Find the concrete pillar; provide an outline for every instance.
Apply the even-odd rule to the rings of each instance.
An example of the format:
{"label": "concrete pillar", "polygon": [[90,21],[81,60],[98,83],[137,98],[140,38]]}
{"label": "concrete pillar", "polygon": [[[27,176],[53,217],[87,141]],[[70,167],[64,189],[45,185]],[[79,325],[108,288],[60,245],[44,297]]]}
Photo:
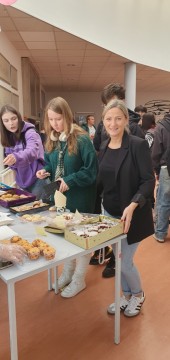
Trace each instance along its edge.
{"label": "concrete pillar", "polygon": [[125,64],[125,71],[124,76],[125,80],[124,83],[126,91],[126,95],[125,98],[126,106],[133,111],[136,105],[136,64],[132,62],[128,62],[126,63]]}

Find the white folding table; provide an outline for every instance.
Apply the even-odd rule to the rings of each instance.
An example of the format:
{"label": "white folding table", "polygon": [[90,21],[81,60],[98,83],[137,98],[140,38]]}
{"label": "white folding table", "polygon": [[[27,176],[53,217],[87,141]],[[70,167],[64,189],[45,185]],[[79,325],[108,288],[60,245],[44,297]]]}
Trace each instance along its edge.
{"label": "white folding table", "polygon": [[[56,255],[55,259],[48,261],[42,257],[35,261],[28,261],[23,265],[16,265],[0,271],[0,278],[7,284],[8,298],[9,325],[10,337],[10,342],[11,360],[18,360],[17,333],[16,313],[15,298],[15,283],[19,281],[39,273],[48,269],[48,289],[51,290],[51,275],[52,269],[56,269],[61,264],[71,259],[74,259],[92,252],[104,246],[115,244],[116,250],[115,258],[116,262],[115,287],[115,298],[116,310],[114,319],[114,342],[119,345],[120,339],[120,279],[121,257],[121,241],[126,235],[122,235],[110,240],[91,249],[86,250],[75,245],[65,240],[63,237],[64,236],[48,233],[44,240],[56,249]],[[17,223],[11,226],[9,226],[21,236],[31,241],[37,237],[35,224],[30,223],[26,224],[22,224],[18,220]],[[56,283],[56,273],[54,270],[55,278]]]}

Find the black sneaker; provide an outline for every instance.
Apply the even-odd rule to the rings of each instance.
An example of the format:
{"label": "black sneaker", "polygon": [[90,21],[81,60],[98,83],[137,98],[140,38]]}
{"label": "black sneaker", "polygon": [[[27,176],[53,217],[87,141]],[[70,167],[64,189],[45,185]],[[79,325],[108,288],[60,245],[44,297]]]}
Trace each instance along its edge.
{"label": "black sneaker", "polygon": [[89,264],[92,265],[99,265],[99,250],[96,250],[90,260]]}
{"label": "black sneaker", "polygon": [[116,276],[115,275],[115,258],[113,252],[112,255],[109,260],[105,268],[102,273],[102,275],[104,278],[108,278]]}

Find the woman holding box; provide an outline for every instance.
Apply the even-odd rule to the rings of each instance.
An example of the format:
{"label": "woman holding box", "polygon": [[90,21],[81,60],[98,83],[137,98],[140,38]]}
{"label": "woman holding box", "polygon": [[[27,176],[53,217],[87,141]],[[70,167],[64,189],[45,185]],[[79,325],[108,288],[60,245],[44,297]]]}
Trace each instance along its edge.
{"label": "woman holding box", "polygon": [[[120,310],[124,311],[124,315],[131,317],[139,314],[142,305],[145,299],[145,295],[142,286],[139,273],[133,262],[133,258],[140,241],[153,234],[154,230],[152,212],[151,198],[154,190],[155,180],[152,168],[150,153],[148,144],[145,140],[129,134],[128,129],[128,120],[129,118],[128,111],[123,101],[117,99],[109,102],[104,109],[103,114],[103,124],[110,138],[102,144],[99,154],[99,170],[98,183],[99,191],[102,195],[102,200],[105,214],[119,218],[124,222],[124,232],[128,237],[122,241],[122,252],[121,257],[122,261],[121,272],[121,282],[123,295],[120,302]],[[108,307],[108,314],[115,314],[115,302]]]}

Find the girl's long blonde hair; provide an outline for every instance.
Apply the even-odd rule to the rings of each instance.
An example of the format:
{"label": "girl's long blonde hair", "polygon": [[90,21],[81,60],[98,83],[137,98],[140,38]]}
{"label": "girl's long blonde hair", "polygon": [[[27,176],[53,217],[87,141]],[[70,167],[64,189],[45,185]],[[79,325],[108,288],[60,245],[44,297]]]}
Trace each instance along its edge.
{"label": "girl's long blonde hair", "polygon": [[[51,125],[48,118],[48,111],[49,109],[63,116],[64,124],[64,132],[67,138],[68,150],[69,154],[76,153],[77,153],[77,139],[78,135],[88,134],[83,130],[83,129],[76,124],[73,124],[73,115],[71,110],[66,100],[61,97],[57,97],[50,100],[47,105],[45,111],[44,123],[44,127],[47,138],[45,146],[45,150],[48,152],[52,152],[56,146],[59,139],[60,133],[58,133],[52,129]],[[51,135],[52,131],[56,139],[56,141],[52,140]]]}

